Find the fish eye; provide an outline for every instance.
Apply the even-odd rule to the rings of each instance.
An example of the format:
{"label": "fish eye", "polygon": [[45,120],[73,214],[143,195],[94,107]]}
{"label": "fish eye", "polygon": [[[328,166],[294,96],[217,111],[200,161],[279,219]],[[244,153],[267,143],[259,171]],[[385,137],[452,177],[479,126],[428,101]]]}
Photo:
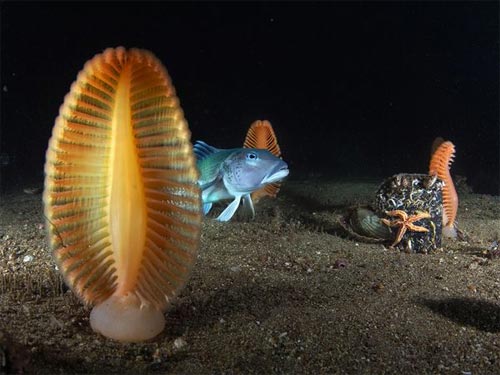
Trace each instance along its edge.
{"label": "fish eye", "polygon": [[251,152],[247,154],[246,157],[249,160],[256,160],[257,158],[257,154],[253,152]]}

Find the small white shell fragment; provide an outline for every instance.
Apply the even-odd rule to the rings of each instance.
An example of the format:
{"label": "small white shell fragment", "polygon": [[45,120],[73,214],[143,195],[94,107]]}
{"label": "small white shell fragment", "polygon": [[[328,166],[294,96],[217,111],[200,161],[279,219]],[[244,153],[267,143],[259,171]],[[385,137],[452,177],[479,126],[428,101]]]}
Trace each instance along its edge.
{"label": "small white shell fragment", "polygon": [[230,267],[230,271],[233,272],[240,272],[241,270],[241,266],[237,265],[237,266]]}
{"label": "small white shell fragment", "polygon": [[187,343],[183,338],[179,337],[174,340],[173,345],[175,349],[180,349],[186,346],[187,344]]}
{"label": "small white shell fragment", "polygon": [[24,263],[29,262],[31,262],[33,260],[33,256],[31,255],[26,255],[25,257],[24,255],[23,261]]}

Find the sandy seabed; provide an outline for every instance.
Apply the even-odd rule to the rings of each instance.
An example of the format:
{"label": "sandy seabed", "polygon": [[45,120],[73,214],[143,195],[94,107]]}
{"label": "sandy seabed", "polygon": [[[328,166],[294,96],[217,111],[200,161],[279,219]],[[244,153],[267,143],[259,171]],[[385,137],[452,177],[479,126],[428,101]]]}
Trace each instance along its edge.
{"label": "sandy seabed", "polygon": [[261,201],[257,206],[255,220],[248,222],[236,219],[226,224],[210,219],[204,221],[198,261],[188,284],[166,315],[166,330],[152,342],[138,344],[120,344],[93,333],[89,325],[89,312],[64,285],[54,266],[46,241],[40,194],[29,195],[21,189],[3,193],[0,198],[0,373],[72,374],[77,373],[181,373],[185,374],[228,373],[372,374],[431,373],[454,374],[500,374],[500,257],[492,256],[490,250],[500,236],[500,197],[461,193],[458,217],[459,226],[468,237],[467,241],[445,241],[442,249],[428,255],[405,253],[376,244],[368,244],[347,238],[340,233],[337,220],[347,207],[371,202],[380,181],[337,181],[320,178],[286,181],[277,199]]}

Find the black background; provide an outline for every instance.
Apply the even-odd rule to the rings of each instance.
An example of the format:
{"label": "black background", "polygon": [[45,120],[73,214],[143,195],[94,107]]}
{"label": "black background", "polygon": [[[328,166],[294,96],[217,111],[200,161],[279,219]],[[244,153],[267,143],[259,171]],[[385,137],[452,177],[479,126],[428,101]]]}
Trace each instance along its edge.
{"label": "black background", "polygon": [[2,168],[4,184],[17,183],[23,178],[42,179],[45,150],[59,106],[85,62],[108,47],[122,46],[149,49],[165,64],[172,78],[191,130],[193,140],[201,139],[219,148],[240,147],[250,124],[257,119],[269,119],[277,134],[284,158],[290,164],[291,178],[310,174],[341,178],[384,177],[401,172],[427,172],[431,143],[437,135],[452,140],[458,152],[451,173],[465,176],[476,193],[499,194],[499,2],[417,2],[347,2],[236,3],[222,2],[179,3],[169,2],[135,3],[20,3],[2,2],[1,7],[1,152],[15,157],[15,163]]}

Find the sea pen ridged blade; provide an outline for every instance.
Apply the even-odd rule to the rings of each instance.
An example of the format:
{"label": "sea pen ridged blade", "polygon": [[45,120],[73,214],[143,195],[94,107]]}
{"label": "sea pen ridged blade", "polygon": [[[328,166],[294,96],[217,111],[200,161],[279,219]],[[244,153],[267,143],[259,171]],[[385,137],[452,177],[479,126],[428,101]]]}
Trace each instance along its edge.
{"label": "sea pen ridged blade", "polygon": [[159,61],[149,51],[117,49],[107,49],[87,63],[66,97],[55,124],[47,153],[44,199],[50,242],[55,258],[69,285],[87,303],[95,304],[114,294],[136,293],[143,302],[163,308],[168,300],[176,295],[187,279],[195,259],[200,235],[201,203],[197,181],[198,177],[191,145],[189,131],[169,76]]}
{"label": "sea pen ridged blade", "polygon": [[258,148],[267,150],[277,157],[281,157],[281,153],[280,148],[277,142],[277,138],[271,125],[269,121],[265,120],[261,121],[257,119],[250,127],[247,133],[244,143],[244,147],[249,148]]}
{"label": "sea pen ridged blade", "polygon": [[[138,65],[132,72],[131,100],[132,122],[140,166],[142,172],[147,212],[147,234],[141,268],[137,283],[137,292],[139,296],[161,308],[184,286],[196,257],[199,241],[201,221],[201,198],[198,183],[198,173],[190,139],[188,127],[169,77],[163,68],[158,70],[158,75],[152,78],[144,66]],[[150,54],[147,58],[147,64],[153,64],[157,60]],[[131,56],[141,59],[139,51],[132,51]]]}
{"label": "sea pen ridged blade", "polygon": [[252,199],[254,203],[256,203],[262,198],[266,196],[273,198],[275,198],[280,190],[281,188],[281,184],[277,182],[273,183],[271,183],[256,191],[251,194]]}
{"label": "sea pen ridged blade", "polygon": [[442,190],[444,216],[446,219],[444,223],[446,225],[452,225],[454,222],[456,217],[458,205],[458,199],[454,184],[449,171],[455,155],[455,147],[453,143],[449,141],[443,141],[441,138],[441,142],[437,146],[432,156],[429,167],[429,174],[433,175],[437,175],[440,179],[444,181],[443,192]]}
{"label": "sea pen ridged blade", "polygon": [[[111,128],[113,113],[113,102],[114,88],[98,80],[98,74],[94,72],[105,63],[100,55],[82,71],[66,97],[55,124],[47,152],[45,170],[46,176],[44,196],[45,212],[48,222],[50,244],[57,262],[68,283],[82,299],[89,303],[103,299],[112,294],[115,287],[116,278],[113,266],[112,252],[106,208],[109,197],[108,186]],[[97,283],[100,288],[93,288]]]}
{"label": "sea pen ridged blade", "polygon": [[[281,157],[281,153],[280,148],[277,142],[277,138],[269,121],[265,120],[257,120],[250,126],[245,139],[243,147],[248,148],[252,148],[265,149],[272,153],[275,157]],[[256,203],[264,196],[276,197],[280,189],[281,185],[280,183],[272,183],[258,190],[251,194],[253,202]]]}

